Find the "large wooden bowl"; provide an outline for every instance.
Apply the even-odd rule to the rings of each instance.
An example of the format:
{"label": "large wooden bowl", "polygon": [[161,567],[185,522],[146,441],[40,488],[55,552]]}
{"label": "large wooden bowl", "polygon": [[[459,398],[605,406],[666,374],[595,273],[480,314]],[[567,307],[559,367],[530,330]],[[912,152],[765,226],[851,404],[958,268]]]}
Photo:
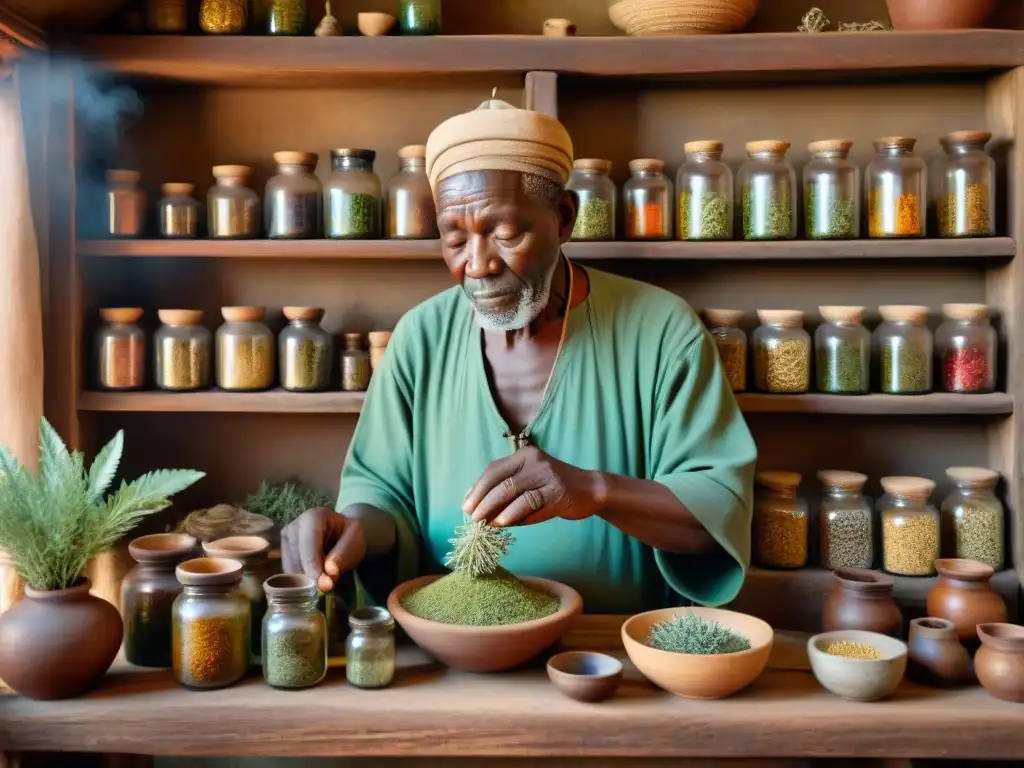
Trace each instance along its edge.
{"label": "large wooden bowl", "polygon": [[416,617],[403,608],[401,601],[409,592],[441,578],[436,574],[410,580],[396,587],[388,597],[387,606],[397,622],[415,643],[430,655],[452,668],[468,672],[483,673],[500,671],[516,667],[532,659],[560,639],[575,617],[582,612],[582,599],[574,589],[558,582],[538,578],[520,577],[523,582],[559,598],[561,602],[559,610],[546,618],[515,624],[479,627],[447,624]]}
{"label": "large wooden bowl", "polygon": [[668,36],[730,33],[740,31],[751,21],[759,6],[759,0],[609,0],[609,17],[615,26],[632,36]]}

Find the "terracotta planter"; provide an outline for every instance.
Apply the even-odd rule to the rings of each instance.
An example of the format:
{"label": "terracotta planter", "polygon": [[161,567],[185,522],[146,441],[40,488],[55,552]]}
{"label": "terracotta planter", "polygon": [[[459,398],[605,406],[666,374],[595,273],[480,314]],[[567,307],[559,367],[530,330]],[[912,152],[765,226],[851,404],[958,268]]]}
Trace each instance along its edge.
{"label": "terracotta planter", "polygon": [[928,616],[947,619],[953,623],[959,640],[970,647],[977,646],[977,624],[1006,622],[1008,609],[1002,598],[992,590],[989,581],[994,572],[991,566],[970,560],[948,558],[936,560],[934,565],[940,576],[935,586],[928,592],[926,605]]}
{"label": "terracotta planter", "polygon": [[945,619],[926,617],[912,620],[910,624],[908,647],[908,676],[915,681],[927,685],[945,686],[954,685],[968,681],[971,677],[971,662],[967,649],[958,641],[953,623]]}
{"label": "terracotta planter", "polygon": [[900,31],[912,31],[977,28],[987,20],[994,6],[994,0],[886,0],[889,15],[894,29]]}
{"label": "terracotta planter", "polygon": [[1024,703],[1024,627],[1003,623],[990,623],[977,626],[977,631],[981,646],[975,657],[975,670],[980,683],[994,697],[1013,702]]}
{"label": "terracotta planter", "polygon": [[106,673],[118,652],[122,637],[122,621],[114,605],[89,594],[90,581],[83,579],[78,584],[65,590],[39,591],[26,586],[24,600],[0,617],[0,678],[17,692],[30,698],[46,700],[74,697],[94,687]]}
{"label": "terracotta planter", "polygon": [[834,572],[831,586],[823,608],[822,617],[822,632],[830,632],[844,630],[855,630],[875,632],[899,638],[902,630],[902,615],[893,598],[894,581],[889,575],[869,570],[843,568]]}

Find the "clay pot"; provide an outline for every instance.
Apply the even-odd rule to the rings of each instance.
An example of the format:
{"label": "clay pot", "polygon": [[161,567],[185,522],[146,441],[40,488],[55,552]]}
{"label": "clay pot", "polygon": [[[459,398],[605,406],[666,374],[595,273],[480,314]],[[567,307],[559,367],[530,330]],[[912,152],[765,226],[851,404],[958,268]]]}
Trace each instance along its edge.
{"label": "clay pot", "polygon": [[96,686],[111,665],[120,647],[123,629],[119,613],[113,605],[89,594],[90,582],[84,578],[75,585],[63,590],[42,591],[26,586],[24,600],[0,617],[0,678],[15,691],[29,698],[47,700],[75,697]]}
{"label": "clay pot", "polygon": [[886,574],[868,570],[843,568],[834,572],[830,589],[822,611],[822,632],[830,632],[844,630],[855,630],[875,632],[899,638],[902,630],[902,615],[893,598],[894,580]]}
{"label": "clay pot", "polygon": [[982,686],[994,697],[1011,702],[1024,703],[1024,627],[1003,623],[989,623],[977,626],[977,632],[981,645],[975,657],[975,671]]}
{"label": "clay pot", "polygon": [[970,647],[977,646],[977,624],[1005,622],[1007,618],[1007,607],[1003,599],[992,590],[989,581],[994,572],[992,566],[971,560],[947,558],[934,561],[939,575],[937,583],[927,594],[927,611],[929,616],[947,619],[953,623],[959,640]]}
{"label": "clay pot", "polygon": [[948,686],[965,682],[971,678],[971,661],[967,650],[957,639],[955,628],[951,621],[939,618],[927,617],[912,620],[910,624],[908,647],[908,676],[914,681],[927,685]]}
{"label": "clay pot", "polygon": [[889,15],[894,29],[900,31],[912,31],[977,28],[987,20],[994,6],[994,0],[886,0]]}

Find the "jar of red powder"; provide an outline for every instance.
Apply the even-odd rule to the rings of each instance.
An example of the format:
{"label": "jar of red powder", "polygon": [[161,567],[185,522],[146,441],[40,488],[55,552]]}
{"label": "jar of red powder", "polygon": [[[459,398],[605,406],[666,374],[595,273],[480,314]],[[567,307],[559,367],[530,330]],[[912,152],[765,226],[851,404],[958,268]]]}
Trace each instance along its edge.
{"label": "jar of red powder", "polygon": [[95,378],[98,388],[114,390],[129,390],[142,388],[145,382],[146,338],[138,323],[143,314],[143,309],[136,307],[100,308],[99,313],[104,323],[96,330],[95,341],[96,359]]}
{"label": "jar of red powder", "polygon": [[673,235],[672,216],[673,184],[664,173],[665,162],[657,159],[638,159],[630,162],[629,167],[632,175],[623,188],[626,238],[630,240],[664,240],[671,239]]}
{"label": "jar of red powder", "polygon": [[989,309],[987,305],[967,303],[952,303],[942,305],[945,319],[936,332],[936,343],[941,371],[941,387],[946,392],[975,394],[992,392],[995,387],[996,357],[996,334],[989,321]]}

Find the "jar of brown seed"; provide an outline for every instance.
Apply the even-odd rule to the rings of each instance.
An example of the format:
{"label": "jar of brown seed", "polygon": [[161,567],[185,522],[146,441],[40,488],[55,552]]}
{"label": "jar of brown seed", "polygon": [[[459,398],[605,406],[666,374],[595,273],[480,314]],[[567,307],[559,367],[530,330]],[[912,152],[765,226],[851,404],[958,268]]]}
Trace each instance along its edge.
{"label": "jar of brown seed", "polygon": [[344,338],[345,348],[341,357],[341,390],[346,391],[364,391],[368,388],[371,370],[369,353],[363,349],[362,335],[358,333],[345,333]]}
{"label": "jar of brown seed", "polygon": [[255,391],[267,389],[273,385],[275,364],[275,336],[263,322],[264,311],[262,307],[241,307],[223,307],[221,311],[225,322],[218,330],[216,336],[217,358],[217,384],[222,389],[232,391]]}
{"label": "jar of brown seed", "polygon": [[134,307],[100,308],[99,313],[103,323],[97,330],[95,336],[96,365],[95,374],[96,385],[101,389],[118,390],[141,389],[145,382],[146,337],[138,323],[143,314],[142,308]]}
{"label": "jar of brown seed", "polygon": [[285,390],[298,392],[321,391],[329,387],[333,356],[333,337],[321,327],[320,323],[324,315],[324,309],[312,307],[285,307],[282,312],[290,324],[280,332],[278,340],[280,383]]}
{"label": "jar of brown seed", "polygon": [[760,391],[771,393],[805,393],[809,390],[811,365],[811,337],[803,328],[804,312],[797,310],[776,310],[758,309],[757,314],[761,324],[753,334],[755,384]]}
{"label": "jar of brown seed", "polygon": [[173,391],[192,391],[209,387],[211,377],[212,337],[209,331],[201,325],[203,314],[200,310],[162,309],[157,312],[162,325],[154,334],[155,362],[155,382],[158,388]]}
{"label": "jar of brown seed", "polygon": [[208,237],[213,238],[250,239],[258,237],[261,231],[260,202],[257,193],[245,185],[252,173],[251,167],[240,165],[221,165],[213,167],[212,172],[218,182],[208,191]]}
{"label": "jar of brown seed", "polygon": [[801,475],[793,472],[761,471],[756,474],[756,489],[753,522],[754,556],[758,565],[769,568],[790,569],[806,566],[808,558],[808,506],[805,500],[797,496]]}
{"label": "jar of brown seed", "polygon": [[867,476],[860,473],[835,470],[822,470],[817,475],[823,487],[819,520],[819,545],[820,565],[827,569],[847,568],[870,569],[874,560],[873,513],[870,501],[862,492]]}
{"label": "jar of brown seed", "polygon": [[743,310],[708,308],[703,311],[705,321],[716,344],[726,377],[734,393],[746,390],[747,366],[747,338],[745,333],[738,327],[743,318]]}
{"label": "jar of brown seed", "polygon": [[945,556],[983,562],[998,571],[1004,567],[1005,534],[1004,530],[1004,508],[994,491],[1000,475],[993,470],[977,467],[950,467],[945,472],[955,486],[941,504],[942,518],[942,534]]}
{"label": "jar of brown seed", "polygon": [[409,145],[398,150],[400,170],[388,180],[386,196],[386,236],[391,239],[434,239],[439,237],[436,209],[430,184],[425,169],[426,146],[420,145]]}
{"label": "jar of brown seed", "polygon": [[928,503],[928,498],[935,486],[934,482],[925,478],[913,477],[887,477],[880,480],[885,493],[879,502],[880,513],[883,569],[891,574],[907,576],[929,576],[935,573],[934,562],[940,555],[940,520],[938,511]]}

